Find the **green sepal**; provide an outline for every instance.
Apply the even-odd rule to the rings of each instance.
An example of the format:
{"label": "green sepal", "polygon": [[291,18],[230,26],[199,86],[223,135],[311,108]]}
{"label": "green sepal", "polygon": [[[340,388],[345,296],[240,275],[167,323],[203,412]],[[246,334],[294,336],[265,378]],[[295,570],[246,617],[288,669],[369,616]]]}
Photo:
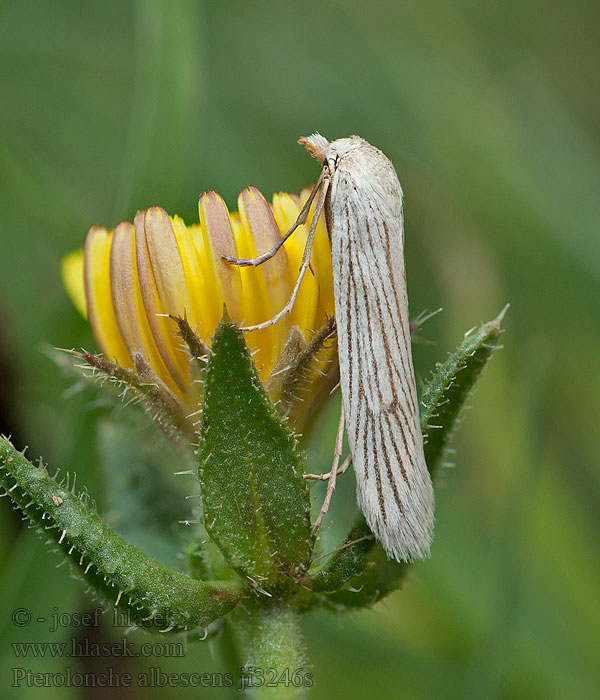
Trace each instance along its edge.
{"label": "green sepal", "polygon": [[328,342],[335,336],[335,320],[331,316],[313,336],[309,342],[306,341],[302,332],[298,326],[293,326],[290,330],[288,339],[274,368],[266,384],[266,391],[280,414],[286,416],[294,425],[299,419],[302,420],[307,409],[302,399],[301,392],[302,385],[310,381],[315,361]]}
{"label": "green sepal", "polygon": [[199,469],[206,530],[220,548],[228,562],[253,585],[266,590],[289,585],[306,571],[313,543],[310,531],[310,504],[308,491],[302,479],[302,458],[297,449],[295,437],[269,400],[239,328],[225,315],[216,331],[206,369],[205,392],[200,428]]}
{"label": "green sepal", "polygon": [[360,515],[355,522],[344,542],[332,556],[325,568],[316,571],[312,578],[311,589],[317,593],[332,593],[342,588],[350,579],[360,575],[365,568],[366,558],[375,545],[375,538],[365,521],[364,516]]}
{"label": "green sepal", "polygon": [[[464,340],[445,362],[437,365],[423,391],[421,401],[421,428],[424,436],[426,461],[430,474],[434,477],[443,459],[456,426],[459,414],[497,344],[501,331],[500,324],[506,309],[497,318],[466,334]],[[306,583],[315,592],[329,594],[319,599],[322,605],[338,608],[358,608],[374,604],[401,585],[411,565],[388,559],[382,547],[373,537],[362,515],[355,522],[347,537],[326,565],[312,575],[312,584]],[[308,601],[305,596],[302,603],[312,607],[317,600]]]}
{"label": "green sepal", "polygon": [[213,581],[205,582],[197,581],[160,564],[126,541],[109,528],[94,511],[85,498],[77,495],[48,475],[45,466],[34,466],[4,438],[0,437],[0,482],[14,502],[37,528],[41,535],[49,538],[66,557],[76,573],[100,599],[123,610],[131,624],[153,631],[169,631],[178,632],[206,626],[231,611],[242,597],[242,586],[231,582]]}
{"label": "green sepal", "polygon": [[141,403],[142,407],[168,438],[174,442],[186,444],[194,437],[194,427],[181,400],[162,382],[142,355],[134,353],[133,360],[136,369],[122,367],[117,363],[107,360],[103,355],[86,352],[81,353],[69,350],[69,354],[85,362],[84,367],[92,369],[99,378],[109,380],[120,392],[121,397],[125,397],[128,392]]}

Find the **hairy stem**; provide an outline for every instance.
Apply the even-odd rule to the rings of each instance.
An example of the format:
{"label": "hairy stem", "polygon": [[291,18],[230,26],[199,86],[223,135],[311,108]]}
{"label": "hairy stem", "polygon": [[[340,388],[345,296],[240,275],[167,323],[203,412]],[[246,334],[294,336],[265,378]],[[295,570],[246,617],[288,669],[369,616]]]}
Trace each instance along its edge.
{"label": "hairy stem", "polygon": [[301,700],[307,697],[308,689],[312,683],[312,675],[309,670],[297,614],[286,600],[280,599],[262,599],[252,603],[244,612],[240,611],[237,617],[242,631],[246,656],[246,664],[241,670],[239,688],[244,682],[256,700],[275,698],[279,700]]}

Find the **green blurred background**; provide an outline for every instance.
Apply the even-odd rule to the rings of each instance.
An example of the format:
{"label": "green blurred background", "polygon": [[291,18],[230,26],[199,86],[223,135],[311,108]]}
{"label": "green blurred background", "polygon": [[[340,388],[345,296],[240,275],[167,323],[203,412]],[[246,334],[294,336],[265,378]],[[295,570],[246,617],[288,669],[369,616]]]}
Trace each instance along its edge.
{"label": "green blurred background", "polygon": [[[599,416],[600,412],[600,235],[599,4],[593,1],[480,3],[473,0],[404,2],[312,0],[303,3],[80,0],[0,4],[0,199],[3,216],[0,231],[0,428],[35,456],[76,474],[102,506],[110,485],[98,472],[93,426],[108,412],[89,392],[73,392],[74,383],[48,356],[49,347],[93,347],[92,335],[63,292],[59,271],[61,256],[82,244],[90,224],[113,225],[154,203],[195,222],[198,193],[216,188],[233,209],[239,189],[253,183],[267,195],[280,190],[296,191],[316,179],[318,167],[294,141],[316,129],[331,139],[357,133],[382,149],[394,162],[405,190],[408,279],[412,313],[443,306],[444,312],[427,323],[424,335],[437,343],[413,348],[421,378],[476,323],[491,319],[510,301],[503,349],[495,355],[456,440],[455,468],[445,471],[438,490],[436,538],[431,560],[416,566],[406,586],[372,611],[340,617],[317,613],[305,622],[305,637],[314,666],[313,698],[600,698]],[[19,629],[10,622],[13,609],[24,606],[36,613],[83,610],[91,605],[78,584],[18,518],[6,499],[0,501],[0,686],[16,698],[107,698],[98,690],[10,687],[14,665],[46,672],[62,671],[66,659],[14,659],[12,641],[59,641],[38,623]],[[129,668],[223,671],[217,648],[207,642],[190,648],[184,660],[146,659]],[[316,469],[328,462],[335,429],[335,404],[307,446]],[[128,692],[127,697],[230,697],[224,690],[158,689]],[[353,506],[351,475],[339,492]]]}

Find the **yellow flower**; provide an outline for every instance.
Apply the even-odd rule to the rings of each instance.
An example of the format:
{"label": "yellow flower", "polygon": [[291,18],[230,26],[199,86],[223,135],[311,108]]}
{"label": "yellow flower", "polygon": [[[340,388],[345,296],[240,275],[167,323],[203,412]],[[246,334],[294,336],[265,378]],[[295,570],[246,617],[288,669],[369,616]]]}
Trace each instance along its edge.
{"label": "yellow flower", "polygon": [[[190,376],[190,356],[170,315],[184,317],[201,340],[209,344],[226,305],[229,314],[239,325],[253,325],[269,319],[284,306],[295,283],[309,227],[300,226],[274,258],[258,267],[238,267],[224,262],[222,255],[248,259],[271,248],[294,223],[310,191],[304,190],[299,197],[285,193],[275,194],[271,206],[255,187],[245,188],[238,197],[239,212],[230,213],[217,192],[204,193],[199,200],[199,224],[186,225],[178,216],[171,217],[158,206],[137,213],[133,224],[123,221],[113,230],[91,227],[83,250],[64,258],[62,271],[65,285],[74,302],[88,318],[98,346],[106,359],[124,368],[136,370],[141,360],[188,412],[195,408]],[[293,311],[273,326],[245,335],[257,368],[274,401],[282,387],[274,379],[302,352],[306,353],[315,334],[334,313],[330,244],[325,222],[318,221],[312,256],[313,273],[305,275]],[[318,391],[337,354],[331,342],[301,366],[304,383],[303,405],[307,406]]]}

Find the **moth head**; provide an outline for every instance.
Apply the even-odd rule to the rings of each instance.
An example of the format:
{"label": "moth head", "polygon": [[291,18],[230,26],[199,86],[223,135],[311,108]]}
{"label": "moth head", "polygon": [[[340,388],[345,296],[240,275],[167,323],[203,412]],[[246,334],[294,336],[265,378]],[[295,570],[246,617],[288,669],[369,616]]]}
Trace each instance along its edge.
{"label": "moth head", "polygon": [[298,143],[304,145],[309,152],[320,164],[329,168],[330,172],[334,171],[339,160],[352,151],[362,146],[366,143],[360,136],[352,136],[347,138],[343,138],[330,142],[318,133],[316,133],[308,137],[299,138]]}
{"label": "moth head", "polygon": [[304,145],[308,152],[322,165],[326,155],[326,153],[330,146],[330,142],[324,137],[318,133],[316,133],[306,137],[301,137],[298,141],[299,144]]}

